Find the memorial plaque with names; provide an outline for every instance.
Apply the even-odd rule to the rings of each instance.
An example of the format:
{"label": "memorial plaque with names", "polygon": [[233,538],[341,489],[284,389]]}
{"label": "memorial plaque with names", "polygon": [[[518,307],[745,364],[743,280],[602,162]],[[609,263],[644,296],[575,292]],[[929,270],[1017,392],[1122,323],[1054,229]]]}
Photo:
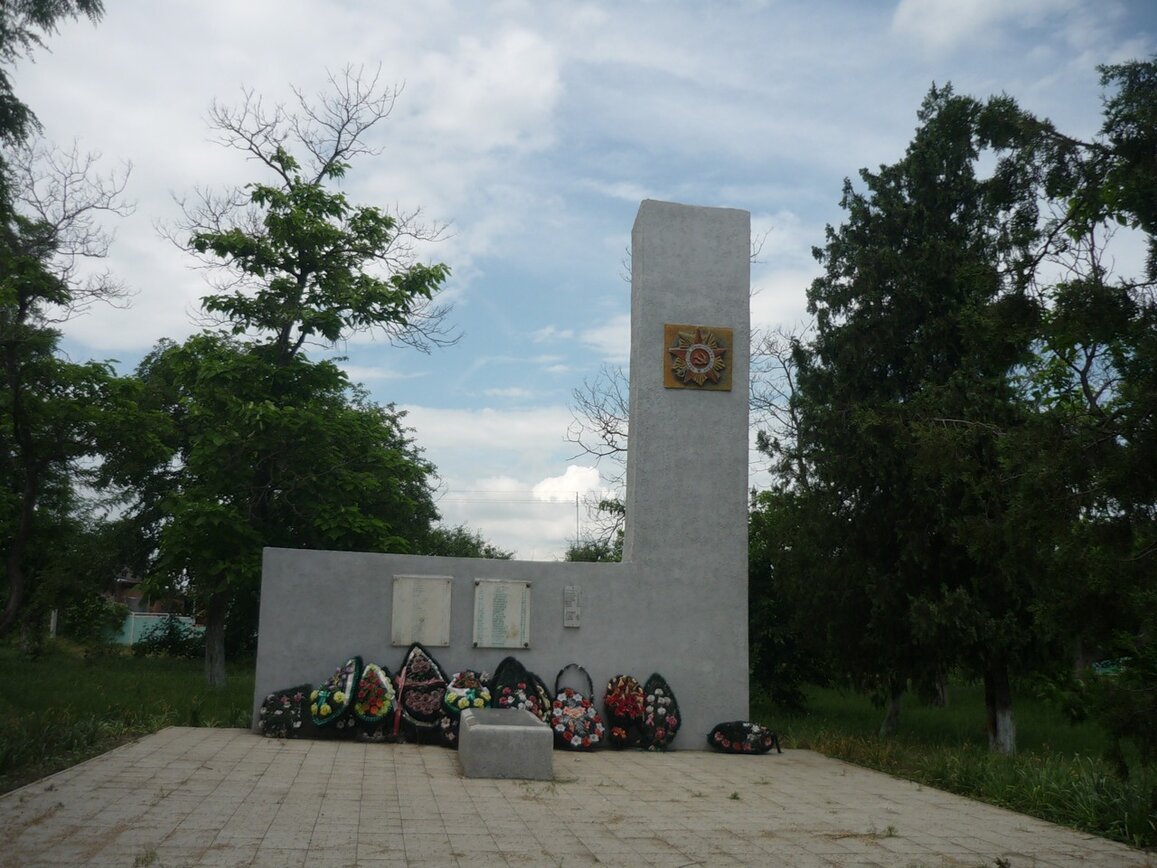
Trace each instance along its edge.
{"label": "memorial plaque with names", "polygon": [[396,646],[407,646],[415,642],[432,647],[448,647],[450,643],[450,623],[452,578],[444,576],[396,576],[394,578],[392,603],[391,645]]}
{"label": "memorial plaque with names", "polygon": [[480,579],[475,581],[473,646],[481,648],[530,648],[530,600],[531,584],[523,581],[491,580]]}

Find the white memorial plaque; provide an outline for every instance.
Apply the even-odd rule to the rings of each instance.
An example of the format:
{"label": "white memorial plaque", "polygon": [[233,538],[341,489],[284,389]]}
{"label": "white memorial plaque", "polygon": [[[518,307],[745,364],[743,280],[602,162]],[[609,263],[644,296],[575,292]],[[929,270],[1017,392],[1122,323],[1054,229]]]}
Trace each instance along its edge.
{"label": "white memorial plaque", "polygon": [[521,581],[493,580],[481,579],[475,581],[473,646],[484,648],[530,648],[530,601],[531,583]]}
{"label": "white memorial plaque", "polygon": [[450,622],[452,578],[443,576],[394,576],[392,607],[391,642],[393,646],[407,646],[415,642],[432,647],[446,647],[450,645]]}
{"label": "white memorial plaque", "polygon": [[579,586],[567,584],[564,588],[563,597],[564,606],[563,613],[563,626],[569,628],[576,628],[581,626],[581,590]]}

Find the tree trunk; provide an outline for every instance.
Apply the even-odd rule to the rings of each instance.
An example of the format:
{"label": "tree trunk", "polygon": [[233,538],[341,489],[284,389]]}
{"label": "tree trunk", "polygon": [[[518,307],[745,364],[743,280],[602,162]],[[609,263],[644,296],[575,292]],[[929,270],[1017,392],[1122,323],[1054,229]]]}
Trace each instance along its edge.
{"label": "tree trunk", "polygon": [[949,703],[949,694],[947,676],[939,673],[934,680],[934,690],[932,700],[932,704],[937,707],[944,708],[948,707]]}
{"label": "tree trunk", "polygon": [[8,635],[16,624],[26,597],[26,585],[24,573],[19,563],[20,557],[14,552],[7,560],[8,595],[3,613],[0,617],[0,637]]}
{"label": "tree trunk", "polygon": [[890,737],[898,730],[901,704],[905,688],[902,682],[892,683],[889,692],[889,697],[884,719],[880,727],[879,734],[881,738]]}
{"label": "tree trunk", "polygon": [[1016,735],[1010,683],[1007,664],[1003,660],[990,665],[984,675],[984,683],[988,733],[990,749],[1006,755],[1013,755],[1016,751]]}
{"label": "tree trunk", "polygon": [[222,687],[226,684],[225,649],[224,645],[226,616],[228,607],[228,591],[220,590],[210,595],[206,611],[205,648],[205,671],[207,684],[211,687]]}
{"label": "tree trunk", "polygon": [[38,490],[39,474],[26,468],[22,490],[19,522],[10,545],[5,565],[8,584],[8,595],[4,611],[0,619],[0,637],[8,635],[16,625],[29,594],[29,582],[23,563],[28,541],[31,538]]}
{"label": "tree trunk", "polygon": [[29,614],[26,610],[20,624],[21,636],[20,644],[22,653],[30,660],[38,660],[44,651],[45,637],[43,619]]}

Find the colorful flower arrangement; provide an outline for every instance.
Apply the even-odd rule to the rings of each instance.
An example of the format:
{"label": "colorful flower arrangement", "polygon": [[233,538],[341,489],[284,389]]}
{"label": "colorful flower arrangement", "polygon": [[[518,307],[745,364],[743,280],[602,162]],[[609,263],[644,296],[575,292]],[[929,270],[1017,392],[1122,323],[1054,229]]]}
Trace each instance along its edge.
{"label": "colorful flower arrangement", "polygon": [[619,674],[609,680],[604,697],[604,708],[609,726],[608,743],[613,747],[620,749],[638,744],[640,735],[638,729],[642,721],[645,695],[642,687],[633,676]]}
{"label": "colorful flower arrangement", "polygon": [[444,686],[408,683],[405,692],[404,707],[407,712],[420,719],[436,717],[441,708],[444,694]]}
{"label": "colorful flower arrangement", "polygon": [[528,711],[546,722],[550,716],[551,697],[542,681],[512,656],[503,659],[496,669],[490,685],[492,697],[492,706],[498,708],[515,708]]}
{"label": "colorful flower arrangement", "polygon": [[654,673],[648,680],[643,690],[644,696],[643,716],[641,726],[643,733],[643,744],[649,750],[665,750],[674,738],[681,723],[681,717],[677,702],[667,682],[660,674]]}
{"label": "colorful flower arrangement", "polygon": [[468,669],[453,675],[446,689],[443,702],[446,711],[453,716],[458,716],[464,710],[468,708],[481,708],[488,707],[491,702],[491,694],[483,676]]}
{"label": "colorful flower arrangement", "polygon": [[563,748],[577,750],[589,750],[603,742],[606,737],[605,726],[600,715],[590,700],[574,689],[567,687],[560,691],[552,704],[551,724],[554,734],[556,744]]}
{"label": "colorful flower arrangement", "polygon": [[267,694],[259,712],[258,730],[267,737],[291,738],[302,725],[302,708],[306,697],[311,691],[311,685],[303,685],[298,687]]}
{"label": "colorful flower arrangement", "polygon": [[[348,658],[319,688],[311,690],[309,684],[268,694],[261,706],[257,729],[270,737],[290,737],[305,724],[304,709],[307,704],[313,725],[352,735],[356,730],[370,740],[392,739],[386,719],[393,715],[392,738],[399,736],[403,720],[411,737],[436,736],[447,746],[456,746],[461,711],[489,707],[525,710],[550,724],[558,748],[587,751],[605,743],[618,748],[634,746],[663,751],[670,745],[682,723],[677,701],[666,680],[655,672],[643,687],[631,675],[616,675],[608,681],[602,716],[591,699],[590,675],[578,664],[567,664],[556,678],[553,699],[541,679],[513,657],[505,658],[490,681],[485,673],[468,670],[455,673],[449,682],[433,657],[417,643],[412,644],[396,679],[379,664],[363,665],[361,657]],[[775,734],[747,721],[719,725],[707,738],[712,747],[733,752],[764,752],[777,742]],[[564,674],[573,668],[584,678],[586,689],[559,686]]]}
{"label": "colorful flower arrangement", "polygon": [[716,725],[707,736],[707,742],[713,748],[723,752],[745,754],[765,754],[773,747],[782,754],[777,734],[760,724],[747,721],[731,721]]}
{"label": "colorful flower arrangement", "polygon": [[444,713],[443,702],[447,682],[442,670],[432,656],[418,643],[414,643],[410,648],[398,676],[398,700],[401,716],[411,728],[411,736],[416,738],[423,732],[437,728]]}
{"label": "colorful flower arrangement", "polygon": [[636,679],[628,675],[617,675],[608,684],[605,707],[609,716],[633,721],[641,718],[643,713],[644,695]]}
{"label": "colorful flower arrangement", "polygon": [[493,703],[496,708],[512,708],[526,710],[538,717],[542,717],[541,703],[532,683],[521,681],[509,686],[505,686],[499,689]]}
{"label": "colorful flower arrangement", "polygon": [[388,671],[377,664],[369,663],[365,668],[358,682],[354,704],[354,714],[362,723],[377,724],[384,720],[393,708],[396,694],[392,678]]}
{"label": "colorful flower arrangement", "polygon": [[[310,694],[310,710],[314,723],[320,726],[337,725],[340,730],[347,726],[347,712],[350,710],[350,700],[362,671],[362,659],[356,656],[350,658],[337,669],[323,685]],[[348,721],[351,726],[353,721]]]}

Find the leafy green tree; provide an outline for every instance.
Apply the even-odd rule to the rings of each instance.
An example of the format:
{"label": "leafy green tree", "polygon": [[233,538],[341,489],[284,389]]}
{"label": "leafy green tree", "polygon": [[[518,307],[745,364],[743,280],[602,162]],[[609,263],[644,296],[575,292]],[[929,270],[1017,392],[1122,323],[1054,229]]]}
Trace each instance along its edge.
{"label": "leafy green tree", "polygon": [[[1096,685],[1090,702],[1118,738],[1143,746],[1151,744],[1151,711],[1157,704],[1157,688],[1148,677],[1157,658],[1157,598],[1151,581],[1157,556],[1157,475],[1152,459],[1157,449],[1157,161],[1157,62],[1133,62],[1100,68],[1106,93],[1103,128],[1096,139],[1086,143],[1063,135],[1046,122],[1035,125],[1037,155],[1059,207],[1049,229],[1058,241],[1050,252],[1051,267],[1063,278],[1042,288],[1047,301],[1038,359],[1026,377],[1038,413],[1034,443],[1010,443],[1031,459],[1024,478],[1032,480],[1018,512],[1033,534],[1053,541],[1052,592],[1039,600],[1039,610],[1069,641],[1069,653],[1079,667],[1099,658],[1133,660],[1118,680],[1079,675],[1085,684]],[[1112,236],[1119,231],[1138,233],[1148,245],[1149,257],[1142,274],[1115,272],[1110,254]]]}
{"label": "leafy green tree", "polygon": [[568,562],[620,562],[622,558],[622,536],[621,532],[613,539],[591,537],[578,539],[569,543],[564,554],[564,560]]}
{"label": "leafy green tree", "polygon": [[10,68],[16,60],[39,48],[61,18],[85,16],[97,21],[104,9],[98,0],[15,0],[0,5],[0,554],[5,593],[0,635],[11,632],[36,596],[40,578],[51,570],[51,553],[64,547],[60,534],[73,527],[69,513],[76,504],[70,489],[82,473],[78,461],[95,455],[116,413],[131,406],[130,386],[114,377],[109,366],[97,363],[75,365],[59,356],[56,323],[91,301],[116,296],[116,287],[101,275],[89,280],[78,279],[77,261],[104,255],[108,241],[97,220],[102,212],[124,213],[124,177],[97,178],[90,159],[28,144],[39,126],[32,110],[15,95]]}
{"label": "leafy green tree", "polygon": [[813,557],[828,550],[823,540],[808,544],[803,534],[815,523],[807,520],[806,511],[815,508],[817,501],[796,489],[778,487],[754,495],[749,518],[749,656],[752,686],[760,690],[776,705],[791,709],[802,709],[806,701],[804,684],[825,684],[829,679],[831,651],[830,637],[824,623],[814,622],[812,607],[799,604],[809,593],[815,563]]}
{"label": "leafy green tree", "polygon": [[424,351],[456,341],[458,335],[445,324],[450,309],[435,299],[450,270],[443,264],[424,264],[416,258],[415,243],[438,239],[442,229],[421,224],[419,212],[389,213],[377,207],[351,204],[337,186],[351,168],[351,160],[380,153],[366,142],[371,130],[389,116],[398,91],[379,87],[377,77],[347,68],[341,76],[330,76],[331,92],[311,101],[296,90],[296,112],[277,106],[270,110],[250,91],[237,109],[214,104],[209,118],[222,144],[247,154],[267,170],[269,180],[219,194],[203,189],[184,205],[184,221],[169,237],[219,274],[216,292],[203,298],[203,307],[230,330],[268,348],[276,365],[285,364],[310,343],[332,346],[360,332],[370,332]]}
{"label": "leafy green tree", "polygon": [[389,114],[395,93],[349,70],[331,80],[334,92],[312,103],[298,93],[299,111],[269,110],[249,92],[238,110],[214,106],[211,117],[223,143],[247,154],[267,171],[268,179],[220,196],[202,191],[185,207],[187,242],[174,232],[171,236],[223,276],[202,306],[239,340],[203,333],[178,346],[161,344],[139,372],[170,422],[170,457],[158,465],[136,468],[128,455],[119,479],[142,492],[133,512],[143,538],[156,544],[155,582],[185,582],[204,607],[206,622],[206,671],[209,684],[223,684],[226,626],[230,612],[257,593],[262,546],[404,551],[427,536],[436,514],[428,481],[434,472],[409,439],[395,410],[374,405],[331,363],[308,360],[306,346],[332,346],[364,330],[425,350],[454,339],[444,328],[445,309],[433,303],[449,269],[416,261],[409,243],[418,231],[411,219],[352,204],[335,187],[357,156],[373,152],[364,141],[369,131]]}
{"label": "leafy green tree", "polygon": [[262,546],[370,551],[409,551],[410,541],[425,538],[436,515],[429,479],[434,472],[408,437],[399,413],[372,403],[332,362],[311,362],[300,355],[280,367],[258,348],[220,335],[202,333],[179,345],[163,342],[142,363],[138,374],[145,388],[144,407],[168,419],[163,460],[140,467],[136,449],[110,459],[107,470],[119,484],[132,485],[137,497],[126,520],[135,523],[156,553],[150,569],[153,590],[186,590],[198,598],[206,616],[206,666],[211,683],[219,683],[224,661],[227,621],[234,616],[234,629],[253,631],[255,623],[235,623],[243,610],[255,616]]}
{"label": "leafy green tree", "polygon": [[479,531],[473,531],[464,525],[448,527],[438,525],[432,528],[416,547],[413,553],[422,555],[497,559],[508,560],[513,558],[514,552],[501,549],[484,539]]}

